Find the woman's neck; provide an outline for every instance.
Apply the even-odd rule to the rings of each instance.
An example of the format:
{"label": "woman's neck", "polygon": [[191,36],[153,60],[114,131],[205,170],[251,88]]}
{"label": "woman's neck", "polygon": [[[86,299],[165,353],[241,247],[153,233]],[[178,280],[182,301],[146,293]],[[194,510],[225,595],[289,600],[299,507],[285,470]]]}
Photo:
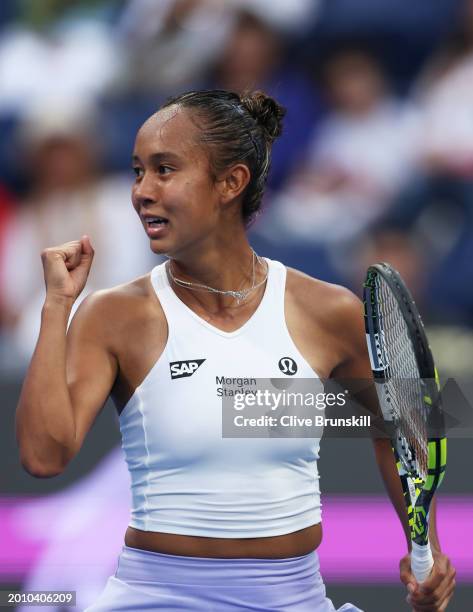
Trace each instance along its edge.
{"label": "woman's neck", "polygon": [[[255,254],[249,243],[245,242],[237,247],[233,244],[223,249],[209,250],[197,257],[188,258],[182,257],[171,258],[167,265],[168,276],[173,289],[180,298],[186,302],[196,303],[209,312],[216,312],[241,306],[253,299],[263,285],[267,275],[267,264]],[[241,292],[236,295],[230,292]]]}

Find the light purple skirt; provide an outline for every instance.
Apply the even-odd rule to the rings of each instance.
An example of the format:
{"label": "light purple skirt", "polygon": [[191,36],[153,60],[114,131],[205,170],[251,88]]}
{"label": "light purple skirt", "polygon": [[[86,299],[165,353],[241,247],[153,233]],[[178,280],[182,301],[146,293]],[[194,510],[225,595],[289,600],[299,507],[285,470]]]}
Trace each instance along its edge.
{"label": "light purple skirt", "polygon": [[[88,608],[85,612],[102,612],[155,610],[170,612],[234,612],[244,610],[258,612],[336,612],[332,602],[326,598],[325,587],[320,574],[318,556],[315,551],[303,556],[280,559],[257,559],[245,558],[235,559],[207,558],[171,555],[140,550],[125,546],[119,558],[117,572],[108,581],[102,594],[95,604]],[[346,603],[338,612],[362,612],[359,608]]]}

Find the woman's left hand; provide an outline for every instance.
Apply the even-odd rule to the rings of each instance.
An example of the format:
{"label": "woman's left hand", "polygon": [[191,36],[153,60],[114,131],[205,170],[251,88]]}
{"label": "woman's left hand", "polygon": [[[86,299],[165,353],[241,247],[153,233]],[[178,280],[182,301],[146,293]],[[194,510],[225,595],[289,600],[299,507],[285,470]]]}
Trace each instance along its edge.
{"label": "woman's left hand", "polygon": [[402,582],[406,585],[408,592],[407,601],[412,607],[415,612],[442,612],[446,609],[449,602],[453,595],[455,584],[455,578],[456,572],[448,557],[440,552],[433,552],[434,564],[431,574],[422,584],[418,584],[411,570],[410,555],[403,557],[400,562],[400,577]]}

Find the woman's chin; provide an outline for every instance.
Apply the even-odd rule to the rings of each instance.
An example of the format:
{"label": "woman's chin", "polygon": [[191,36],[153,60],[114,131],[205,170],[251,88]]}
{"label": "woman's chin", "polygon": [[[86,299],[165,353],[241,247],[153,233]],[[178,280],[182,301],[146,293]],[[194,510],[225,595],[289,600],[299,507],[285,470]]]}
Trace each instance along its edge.
{"label": "woman's chin", "polygon": [[152,252],[157,255],[167,255],[169,251],[169,243],[167,246],[163,241],[159,241],[151,240],[150,243],[150,247]]}

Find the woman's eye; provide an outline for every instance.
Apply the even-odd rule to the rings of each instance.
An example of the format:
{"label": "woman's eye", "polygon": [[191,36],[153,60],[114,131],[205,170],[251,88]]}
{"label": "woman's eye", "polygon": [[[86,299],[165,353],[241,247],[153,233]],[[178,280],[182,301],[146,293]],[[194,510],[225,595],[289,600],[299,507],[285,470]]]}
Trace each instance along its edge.
{"label": "woman's eye", "polygon": [[169,166],[161,164],[158,168],[158,173],[161,174],[167,174],[171,172],[174,169]]}
{"label": "woman's eye", "polygon": [[139,167],[133,167],[132,169],[136,177],[140,177],[142,173],[142,169]]}

